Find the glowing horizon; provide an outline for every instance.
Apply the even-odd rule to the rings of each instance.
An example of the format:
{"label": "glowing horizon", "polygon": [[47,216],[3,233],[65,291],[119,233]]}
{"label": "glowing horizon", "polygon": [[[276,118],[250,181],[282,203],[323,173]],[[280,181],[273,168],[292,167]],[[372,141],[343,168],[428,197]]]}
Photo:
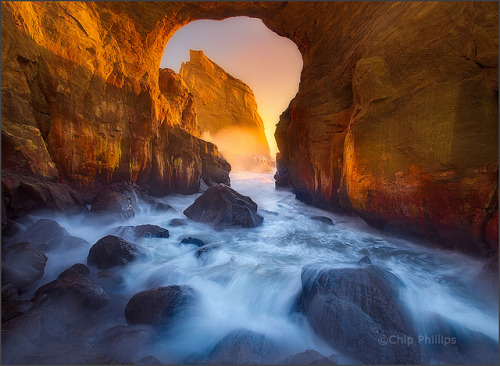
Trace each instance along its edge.
{"label": "glowing horizon", "polygon": [[189,49],[202,50],[207,57],[219,65],[227,72],[247,84],[253,92],[257,103],[259,113],[263,121],[266,135],[273,158],[278,150],[274,136],[275,129],[281,113],[286,110],[291,100],[297,94],[302,66],[302,57],[297,47],[292,41],[273,32],[266,27],[260,19],[244,17],[233,17],[221,21],[209,20],[200,20],[192,22],[178,30],[169,41],[164,51],[160,66],[169,68],[178,73],[182,62],[189,62]]}

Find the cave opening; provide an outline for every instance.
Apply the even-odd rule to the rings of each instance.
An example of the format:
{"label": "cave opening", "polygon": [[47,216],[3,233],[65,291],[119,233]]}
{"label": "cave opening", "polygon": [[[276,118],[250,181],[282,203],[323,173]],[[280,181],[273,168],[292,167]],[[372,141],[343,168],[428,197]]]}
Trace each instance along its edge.
{"label": "cave opening", "polygon": [[178,74],[192,96],[196,122],[202,138],[217,145],[222,154],[231,165],[233,170],[271,172],[275,171],[275,160],[278,150],[274,134],[280,115],[287,107],[298,91],[301,71],[303,66],[302,56],[295,43],[286,37],[282,37],[270,30],[260,19],[240,16],[227,18],[223,20],[196,20],[182,27],[168,40],[160,64],[161,74],[165,74],[167,68]]}

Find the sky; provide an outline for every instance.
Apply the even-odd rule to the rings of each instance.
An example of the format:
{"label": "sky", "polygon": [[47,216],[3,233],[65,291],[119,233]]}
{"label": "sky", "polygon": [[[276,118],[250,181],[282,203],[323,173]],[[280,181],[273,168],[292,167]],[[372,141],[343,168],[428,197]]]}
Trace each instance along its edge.
{"label": "sky", "polygon": [[302,66],[302,57],[297,47],[291,40],[279,36],[267,28],[260,19],[244,17],[233,17],[221,21],[207,20],[200,20],[192,22],[178,30],[169,41],[165,49],[161,63],[162,68],[170,68],[178,73],[182,62],[189,62],[189,49],[202,50],[208,58],[215,62],[231,75],[241,80],[251,88],[255,96],[259,111],[264,123],[266,134],[273,158],[277,150],[274,134],[281,113],[287,108],[290,101],[297,94]]}

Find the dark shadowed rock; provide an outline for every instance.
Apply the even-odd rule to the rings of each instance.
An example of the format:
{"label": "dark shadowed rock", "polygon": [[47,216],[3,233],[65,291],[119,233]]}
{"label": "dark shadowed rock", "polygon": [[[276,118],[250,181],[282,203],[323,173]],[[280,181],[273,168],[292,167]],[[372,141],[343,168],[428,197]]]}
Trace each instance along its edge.
{"label": "dark shadowed rock", "polygon": [[17,298],[18,294],[18,289],[14,284],[10,283],[9,284],[3,285],[2,288],[2,297],[1,301],[4,302],[9,302],[13,301]]}
{"label": "dark shadowed rock", "polygon": [[304,352],[292,355],[281,361],[277,364],[284,365],[332,365],[337,364],[331,360],[327,357],[316,351],[312,350],[306,350]]}
{"label": "dark shadowed rock", "polygon": [[357,263],[361,265],[366,264],[372,264],[371,260],[368,256],[364,256],[364,257],[360,259]]}
{"label": "dark shadowed rock", "polygon": [[226,336],[218,343],[210,353],[209,358],[213,363],[230,364],[268,364],[272,363],[276,350],[274,345],[268,338],[261,334],[245,329],[237,329]]}
{"label": "dark shadowed rock", "polygon": [[169,231],[166,229],[156,225],[152,225],[146,224],[147,225],[129,226],[121,226],[112,231],[120,236],[126,236],[138,238],[169,238]]}
{"label": "dark shadowed rock", "polygon": [[61,273],[57,278],[58,279],[69,276],[74,275],[79,275],[86,276],[90,274],[90,269],[84,264],[80,263],[76,263]]}
{"label": "dark shadowed rock", "polygon": [[151,352],[150,346],[154,339],[154,332],[152,328],[144,325],[138,326],[117,325],[106,330],[98,341],[98,343],[96,347],[98,351],[121,362],[132,362],[139,358],[150,354]]}
{"label": "dark shadowed rock", "polygon": [[104,270],[97,273],[95,277],[95,281],[108,292],[112,292],[120,288],[120,287],[125,281],[123,277],[118,273],[108,270]]}
{"label": "dark shadowed rock", "polygon": [[398,296],[399,288],[403,285],[394,275],[387,271],[374,266],[370,265],[360,268],[317,270],[309,266],[304,267],[302,271],[302,292],[298,306],[306,315],[313,329],[334,348],[363,362],[370,364],[386,364],[419,363],[419,350],[416,344],[382,344],[378,342],[381,337],[403,337],[414,336],[412,325]]}
{"label": "dark shadowed rock", "polygon": [[83,239],[70,235],[67,230],[60,226],[56,221],[48,219],[41,219],[29,227],[22,237],[26,240],[29,241],[35,245],[41,245],[48,250],[58,248],[68,249],[81,248],[89,247],[89,243]]}
{"label": "dark shadowed rock", "polygon": [[192,244],[197,246],[200,247],[204,246],[207,243],[205,243],[201,240],[196,238],[190,237],[186,238],[183,238],[180,244]]}
{"label": "dark shadowed rock", "polygon": [[187,225],[187,221],[183,219],[178,218],[174,218],[169,222],[169,226],[176,227],[183,226]]}
{"label": "dark shadowed rock", "polygon": [[77,309],[81,307],[89,309],[98,309],[107,304],[111,300],[102,287],[86,278],[82,275],[75,274],[58,278],[57,280],[48,283],[38,289],[35,293],[34,301],[39,305],[44,304],[50,305],[55,303],[60,304]]}
{"label": "dark shadowed rock", "polygon": [[134,295],[129,301],[125,310],[125,316],[128,324],[139,324],[162,325],[168,324],[175,316],[191,307],[196,301],[196,295],[194,290],[188,286],[174,286],[160,287],[140,292]]}
{"label": "dark shadowed rock", "polygon": [[2,237],[12,237],[21,234],[23,231],[23,229],[19,224],[12,220],[7,220],[5,226],[2,226]]}
{"label": "dark shadowed rock", "polygon": [[87,259],[89,265],[94,265],[100,269],[107,269],[117,265],[124,265],[135,260],[139,254],[139,249],[136,245],[116,236],[110,235],[102,238],[93,245],[89,251]]}
{"label": "dark shadowed rock", "polygon": [[192,205],[187,208],[184,212],[186,216],[198,222],[210,223],[219,228],[234,226],[240,226],[249,228],[259,226],[263,221],[263,217],[257,213],[257,205],[250,197],[244,196],[227,186],[222,184],[218,184],[210,187],[199,197],[195,201]]}
{"label": "dark shadowed rock", "polygon": [[47,257],[44,253],[27,242],[22,242],[2,249],[2,283],[12,283],[21,290],[28,287],[37,281],[43,276],[45,265],[47,261]]}
{"label": "dark shadowed rock", "polygon": [[420,342],[422,346],[422,363],[431,364],[482,364],[495,365],[499,363],[498,346],[498,342],[482,333],[468,329],[453,321],[435,313],[432,313],[427,317],[419,319],[425,321],[426,327],[424,334],[428,336],[428,340],[423,339]]}
{"label": "dark shadowed rock", "polygon": [[103,189],[93,199],[90,213],[94,216],[98,216],[99,219],[104,217],[110,221],[117,220],[126,220],[135,216],[135,212],[132,205],[132,200],[121,193],[109,190],[110,189]]}
{"label": "dark shadowed rock", "polygon": [[8,321],[14,318],[31,310],[33,306],[33,302],[26,300],[21,300],[19,301],[13,301],[6,303],[2,303],[2,322]]}
{"label": "dark shadowed rock", "polygon": [[323,216],[312,216],[311,219],[315,221],[317,221],[330,225],[334,225],[334,224],[331,218]]}

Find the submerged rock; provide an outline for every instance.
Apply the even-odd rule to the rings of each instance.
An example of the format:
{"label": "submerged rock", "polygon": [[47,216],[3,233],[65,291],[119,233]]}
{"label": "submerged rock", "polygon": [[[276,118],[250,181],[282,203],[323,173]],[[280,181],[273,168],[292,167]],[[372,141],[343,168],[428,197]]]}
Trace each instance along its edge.
{"label": "submerged rock", "polygon": [[336,364],[334,361],[318,352],[313,350],[306,350],[304,352],[292,355],[283,360],[278,363],[280,365],[332,365]]}
{"label": "submerged rock", "polygon": [[266,336],[246,329],[237,329],[226,336],[216,345],[209,355],[209,359],[214,363],[229,364],[271,364],[276,355],[276,350],[275,346]]}
{"label": "submerged rock", "polygon": [[312,216],[311,218],[312,220],[321,222],[326,224],[331,225],[333,226],[334,224],[331,218],[323,216]]}
{"label": "submerged rock", "polygon": [[257,204],[249,197],[240,194],[226,185],[220,184],[209,187],[200,197],[198,197],[192,205],[187,208],[184,212],[186,216],[198,222],[211,223],[217,228],[221,228],[233,226],[240,226],[248,228],[259,226],[263,221],[263,217],[257,213]]}
{"label": "submerged rock", "polygon": [[187,221],[183,219],[177,218],[173,218],[169,223],[170,226],[174,227],[185,226],[187,225]]}
{"label": "submerged rock", "polygon": [[97,273],[95,277],[95,281],[108,292],[113,292],[120,288],[125,281],[125,279],[120,274],[113,271],[108,270],[104,270]]}
{"label": "submerged rock", "polygon": [[29,227],[23,236],[24,239],[29,241],[35,245],[41,246],[47,250],[56,249],[67,249],[84,248],[89,246],[88,242],[81,238],[70,235],[68,231],[59,225],[59,223],[53,220],[47,219],[41,219]]}
{"label": "submerged rock", "polygon": [[203,241],[197,238],[189,237],[187,238],[183,238],[180,244],[191,244],[195,245],[199,247],[206,245]]}
{"label": "submerged rock", "polygon": [[403,285],[393,274],[383,269],[370,265],[360,268],[317,270],[308,266],[304,267],[302,271],[302,293],[299,300],[299,309],[304,312],[313,329],[333,347],[346,354],[356,358],[365,363],[372,364],[387,364],[416,363],[420,362],[418,344],[405,344],[401,342],[390,343],[384,341],[392,337],[414,337],[414,332],[405,308],[398,297],[399,288]]}
{"label": "submerged rock", "polygon": [[360,260],[356,263],[361,265],[366,264],[372,264],[371,260],[368,256],[364,256],[364,257],[360,259]]}
{"label": "submerged rock", "polygon": [[128,324],[136,324],[165,325],[172,321],[175,316],[187,310],[196,303],[196,293],[190,286],[183,286],[171,285],[173,286],[160,287],[140,292],[134,295],[129,301],[125,309],[125,316]]}
{"label": "submerged rock", "polygon": [[89,265],[94,265],[100,269],[107,269],[117,265],[124,265],[135,260],[139,254],[139,249],[137,245],[129,242],[119,237],[111,235],[105,236],[107,237],[102,238],[93,245],[89,251],[87,259]]}
{"label": "submerged rock", "polygon": [[37,281],[43,276],[47,258],[43,252],[27,242],[22,242],[2,249],[2,283],[8,284],[11,283],[21,290],[28,287]]}

